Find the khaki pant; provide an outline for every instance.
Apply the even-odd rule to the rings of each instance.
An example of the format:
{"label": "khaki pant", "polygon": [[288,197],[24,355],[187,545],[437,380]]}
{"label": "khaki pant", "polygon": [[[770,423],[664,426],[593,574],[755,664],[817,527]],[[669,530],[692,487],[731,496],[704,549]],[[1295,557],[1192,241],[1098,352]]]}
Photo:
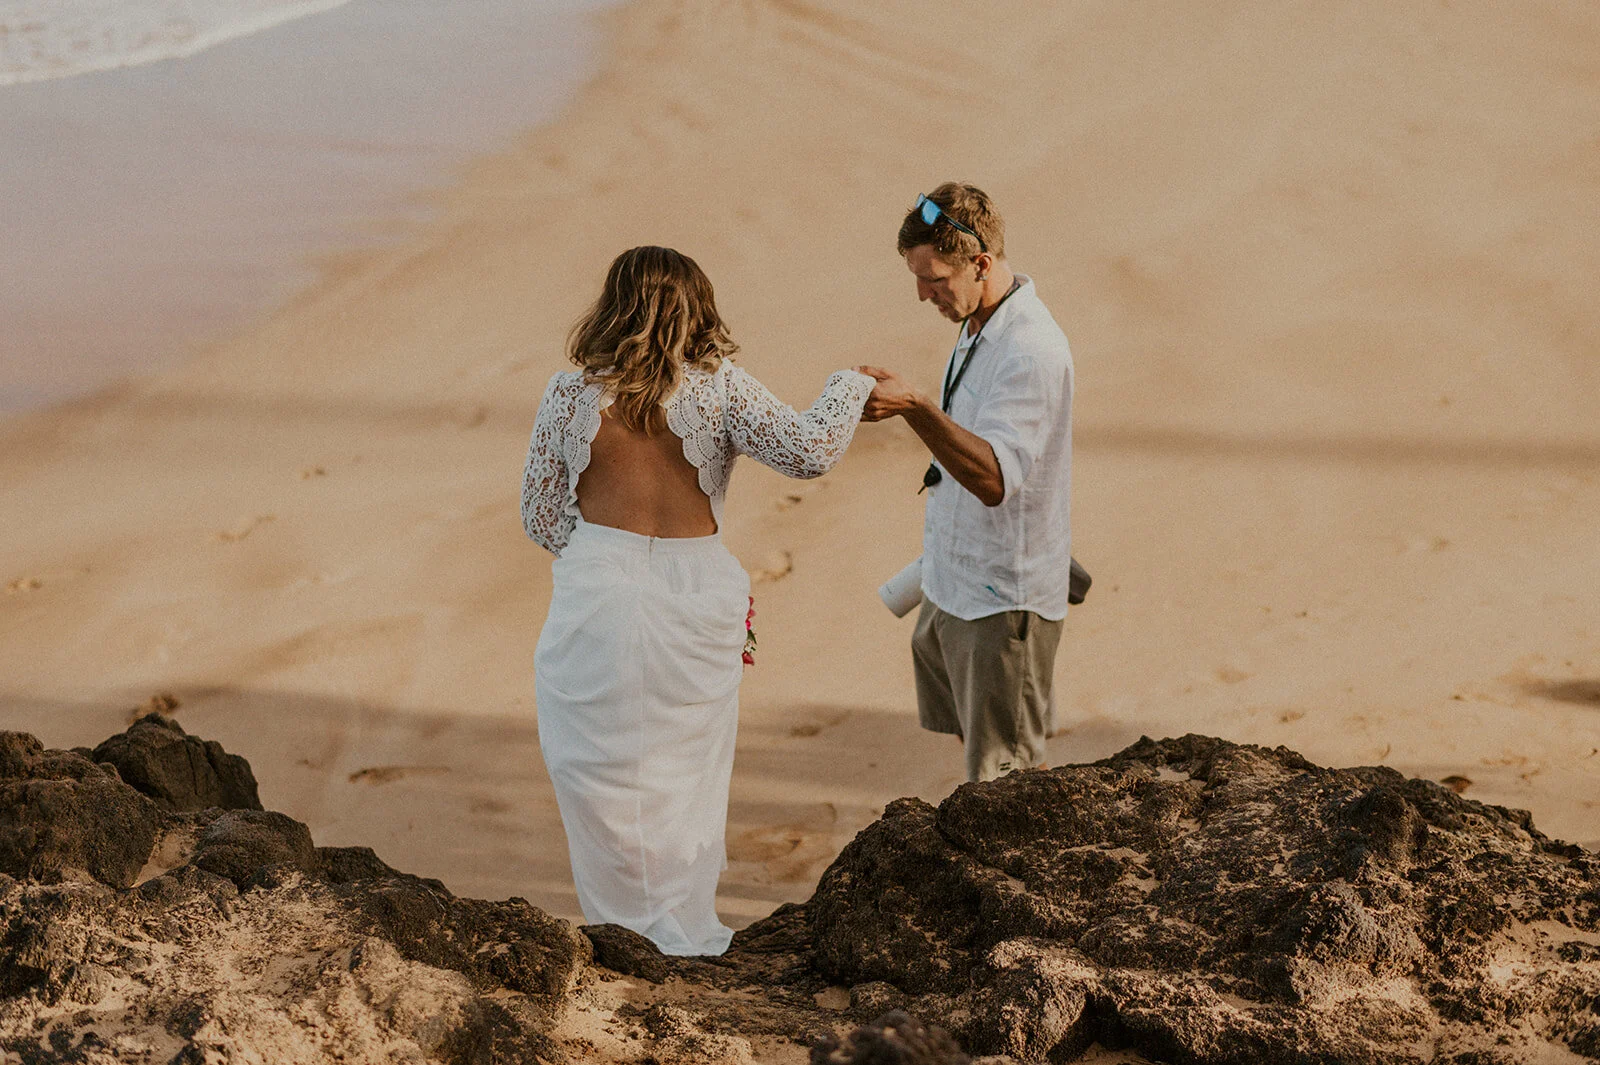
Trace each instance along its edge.
{"label": "khaki pant", "polygon": [[1053,722],[1052,682],[1054,661],[1065,621],[1048,621],[1029,611],[1011,611],[967,622],[946,613],[924,599],[912,643],[920,724],[929,731],[953,734],[963,739],[968,780],[991,780],[1015,769],[1042,765],[1046,756],[1045,743]]}

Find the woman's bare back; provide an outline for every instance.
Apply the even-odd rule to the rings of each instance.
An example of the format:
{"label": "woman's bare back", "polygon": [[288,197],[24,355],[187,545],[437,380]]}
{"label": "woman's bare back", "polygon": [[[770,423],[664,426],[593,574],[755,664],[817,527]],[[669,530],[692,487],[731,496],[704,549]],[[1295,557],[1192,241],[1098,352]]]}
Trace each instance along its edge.
{"label": "woman's bare back", "polygon": [[683,441],[666,427],[652,434],[629,429],[606,409],[590,450],[590,459],[577,484],[578,505],[584,521],[654,537],[679,538],[706,536],[718,532],[709,497],[700,489],[698,469],[684,456]]}

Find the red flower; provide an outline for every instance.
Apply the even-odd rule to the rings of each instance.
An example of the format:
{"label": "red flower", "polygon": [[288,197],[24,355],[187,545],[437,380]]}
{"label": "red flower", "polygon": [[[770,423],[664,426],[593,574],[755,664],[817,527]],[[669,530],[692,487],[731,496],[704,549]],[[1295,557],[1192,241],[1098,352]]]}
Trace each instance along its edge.
{"label": "red flower", "polygon": [[749,599],[749,607],[746,619],[747,636],[742,654],[742,662],[749,667],[754,665],[754,653],[756,646],[756,636],[753,629],[753,619],[755,615],[753,595]]}

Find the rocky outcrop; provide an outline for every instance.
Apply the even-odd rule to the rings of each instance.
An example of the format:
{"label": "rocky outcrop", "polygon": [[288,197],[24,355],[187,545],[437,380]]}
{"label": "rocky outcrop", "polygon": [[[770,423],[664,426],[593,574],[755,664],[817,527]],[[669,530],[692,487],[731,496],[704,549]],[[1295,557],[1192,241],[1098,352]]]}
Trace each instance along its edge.
{"label": "rocky outcrop", "polygon": [[196,811],[210,808],[262,810],[254,775],[246,759],[226,753],[219,743],[188,735],[177,722],[156,712],[143,716],[123,733],[109,738],[92,751],[92,760],[114,766],[122,780],[168,811]]}
{"label": "rocky outcrop", "polygon": [[592,943],[595,962],[611,970],[625,975],[638,977],[651,983],[659,984],[682,968],[671,965],[666,956],[649,940],[640,934],[615,924],[590,925],[581,929]]}
{"label": "rocky outcrop", "polygon": [[548,979],[533,993],[501,998],[506,986],[487,965],[439,966],[425,960],[461,956],[465,947],[445,941],[456,925],[472,923],[457,899],[442,894],[430,898],[442,918],[398,944],[351,894],[294,871],[272,885],[241,892],[229,881],[187,865],[124,893],[89,883],[39,885],[0,881],[1,972],[7,973],[0,1009],[0,1048],[31,1062],[299,1062],[429,1060],[453,1063],[565,1059],[547,1035],[553,1015],[587,957],[581,938],[561,929],[542,944]]}
{"label": "rocky outcrop", "polygon": [[[443,884],[397,872],[366,848],[316,848],[306,826],[280,813],[259,810],[253,777],[242,759],[148,719],[90,752],[46,751],[34,737],[0,732],[0,1058],[30,1063],[274,1063],[429,1061],[456,1063],[567,1061],[571,1057],[550,1035],[593,955],[585,936],[520,899],[497,902],[456,898]],[[202,796],[221,797],[245,807],[189,809]],[[161,775],[151,766],[193,768],[186,791],[180,773]],[[129,764],[150,797],[118,775]],[[220,767],[221,786],[201,769]]]}
{"label": "rocky outcrop", "polygon": [[[394,870],[367,848],[316,848],[307,827],[280,813],[215,805],[192,810],[173,788],[152,798],[91,755],[130,748],[110,741],[94,751],[49,751],[31,737],[0,732],[0,1052],[27,1063],[448,1062],[616,1061],[948,1065],[1071,1061],[1098,1046],[1195,1065],[1436,1061],[1488,1065],[1600,1056],[1600,864],[1591,853],[1544,838],[1523,813],[1475,803],[1446,788],[1379,768],[1323,769],[1294,754],[1195,736],[1139,743],[1102,762],[1024,773],[959,789],[938,806],[900,799],[844,849],[806,905],[788,905],[744,930],[721,958],[667,958],[640,936],[614,925],[576,929],[523,901],[457,899],[443,884]],[[194,738],[141,723],[139,743],[167,748]],[[232,757],[195,739],[211,766]]]}
{"label": "rocky outcrop", "polygon": [[174,819],[175,823],[195,831],[194,847],[187,860],[195,867],[224,878],[243,889],[266,871],[280,875],[285,867],[311,875],[321,873],[321,863],[307,826],[280,813],[254,810],[240,811],[204,811],[193,818]]}
{"label": "rocky outcrop", "polygon": [[941,1028],[925,1026],[902,1011],[896,1010],[842,1038],[836,1035],[823,1038],[812,1048],[811,1065],[970,1065],[971,1060]]}
{"label": "rocky outcrop", "polygon": [[82,877],[116,887],[130,886],[151,852],[160,826],[160,812],[150,800],[122,782],[116,771],[72,751],[46,750],[34,736],[0,731],[0,874],[45,881]]}
{"label": "rocky outcrop", "polygon": [[962,786],[938,807],[903,799],[853,841],[824,875],[808,908],[815,965],[874,1011],[890,1004],[946,1023],[969,1052],[1068,1061],[1093,1042],[1131,1047],[1156,1059],[1199,1063],[1519,1062],[1560,1051],[1600,1054],[1600,861],[1589,852],[1544,838],[1525,814],[1468,801],[1445,787],[1380,768],[1324,770],[1286,749],[1266,750],[1192,735],[1163,742],[1145,740],[1097,764],[1015,774],[990,784]]}

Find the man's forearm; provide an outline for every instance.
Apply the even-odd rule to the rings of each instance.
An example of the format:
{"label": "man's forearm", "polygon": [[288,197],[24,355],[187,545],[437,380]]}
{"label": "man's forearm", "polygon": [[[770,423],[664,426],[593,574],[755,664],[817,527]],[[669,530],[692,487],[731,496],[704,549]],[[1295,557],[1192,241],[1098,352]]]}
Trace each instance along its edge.
{"label": "man's forearm", "polygon": [[1004,481],[1001,468],[991,445],[984,439],[959,425],[926,397],[919,397],[919,401],[903,413],[904,418],[946,472],[987,506],[997,506],[1004,499]]}

